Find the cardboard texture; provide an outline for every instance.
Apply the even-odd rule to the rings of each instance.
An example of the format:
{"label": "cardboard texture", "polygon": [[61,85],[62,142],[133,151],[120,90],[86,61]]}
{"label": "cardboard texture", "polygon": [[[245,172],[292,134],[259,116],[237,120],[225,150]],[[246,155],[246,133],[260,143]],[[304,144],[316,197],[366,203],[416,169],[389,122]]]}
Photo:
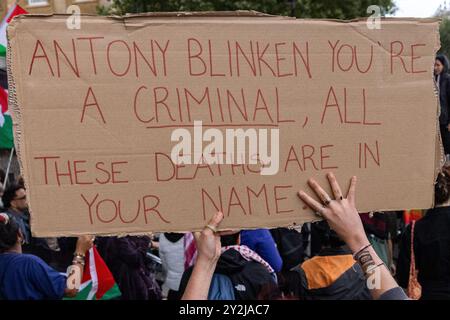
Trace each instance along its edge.
{"label": "cardboard texture", "polygon": [[[81,16],[81,29],[67,29],[67,16],[21,16],[13,20],[8,30],[10,101],[15,127],[15,142],[27,188],[32,220],[32,231],[35,236],[64,236],[84,234],[134,234],[155,231],[186,231],[202,229],[217,208],[225,212],[224,229],[288,226],[318,219],[297,197],[297,190],[307,189],[306,180],[313,176],[330,191],[324,174],[334,171],[345,193],[352,175],[358,176],[357,205],[359,211],[430,208],[433,204],[434,180],[441,158],[437,128],[438,102],[433,79],[434,56],[439,46],[438,19],[382,19],[380,29],[369,29],[364,21],[301,20],[241,12],[200,15],[190,13],[117,17]],[[200,156],[208,144],[194,127],[194,121],[202,121],[202,135],[212,128],[222,134],[225,146],[226,130],[253,130],[261,142],[265,136],[269,142],[269,156],[279,146],[279,166],[276,175],[261,175],[259,164],[173,164],[169,155],[178,142],[170,139],[175,130],[186,128],[192,135],[192,155]],[[274,168],[277,157],[271,157]]]}

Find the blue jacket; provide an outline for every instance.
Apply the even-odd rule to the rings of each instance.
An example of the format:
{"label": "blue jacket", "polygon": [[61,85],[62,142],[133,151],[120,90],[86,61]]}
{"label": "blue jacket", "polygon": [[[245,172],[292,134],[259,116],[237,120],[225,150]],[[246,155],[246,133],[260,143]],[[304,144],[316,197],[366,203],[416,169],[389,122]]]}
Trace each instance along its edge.
{"label": "blue jacket", "polygon": [[2,299],[11,300],[58,300],[63,298],[66,286],[66,277],[50,267],[38,257],[26,254],[10,253],[0,253],[0,295]]}

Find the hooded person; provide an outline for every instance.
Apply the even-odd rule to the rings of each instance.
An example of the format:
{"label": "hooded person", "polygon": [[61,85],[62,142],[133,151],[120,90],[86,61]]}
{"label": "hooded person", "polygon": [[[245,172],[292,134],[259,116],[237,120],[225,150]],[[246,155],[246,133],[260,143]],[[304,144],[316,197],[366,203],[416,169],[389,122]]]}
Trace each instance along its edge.
{"label": "hooded person", "polygon": [[[276,276],[272,267],[256,253],[244,245],[240,245],[240,233],[229,235],[221,236],[222,253],[217,264],[209,291],[208,300],[258,300],[275,298],[279,298]],[[185,271],[182,278],[180,286],[180,295],[183,295],[192,272],[192,267]]]}
{"label": "hooded person", "polygon": [[449,62],[446,56],[442,54],[436,56],[434,67],[434,77],[436,82],[436,86],[439,91],[440,111],[440,115],[439,119],[440,129],[445,154],[450,154],[450,77],[448,73],[449,67]]}

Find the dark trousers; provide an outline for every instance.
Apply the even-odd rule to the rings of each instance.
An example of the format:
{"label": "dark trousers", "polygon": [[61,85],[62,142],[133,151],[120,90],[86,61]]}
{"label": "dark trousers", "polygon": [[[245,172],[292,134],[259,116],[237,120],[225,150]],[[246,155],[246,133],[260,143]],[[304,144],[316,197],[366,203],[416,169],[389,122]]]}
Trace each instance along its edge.
{"label": "dark trousers", "polygon": [[440,131],[442,139],[443,146],[444,148],[445,154],[450,154],[450,133],[445,125],[441,125],[440,127]]}

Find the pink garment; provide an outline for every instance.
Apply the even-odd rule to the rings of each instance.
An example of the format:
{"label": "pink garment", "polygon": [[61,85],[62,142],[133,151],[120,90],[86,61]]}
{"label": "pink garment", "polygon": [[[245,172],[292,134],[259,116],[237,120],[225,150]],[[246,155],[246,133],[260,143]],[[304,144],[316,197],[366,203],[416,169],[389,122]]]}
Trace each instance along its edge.
{"label": "pink garment", "polygon": [[271,274],[274,273],[274,269],[263,259],[255,252],[246,246],[244,245],[232,245],[234,246],[230,246],[224,247],[222,249],[222,253],[230,249],[233,249],[239,252],[243,258],[247,260],[247,261],[251,261],[252,260],[261,263]]}
{"label": "pink garment", "polygon": [[195,239],[192,233],[186,233],[184,236],[184,246],[185,262],[184,266],[186,270],[187,269],[195,264],[196,259],[197,255],[197,251],[196,246]]}

